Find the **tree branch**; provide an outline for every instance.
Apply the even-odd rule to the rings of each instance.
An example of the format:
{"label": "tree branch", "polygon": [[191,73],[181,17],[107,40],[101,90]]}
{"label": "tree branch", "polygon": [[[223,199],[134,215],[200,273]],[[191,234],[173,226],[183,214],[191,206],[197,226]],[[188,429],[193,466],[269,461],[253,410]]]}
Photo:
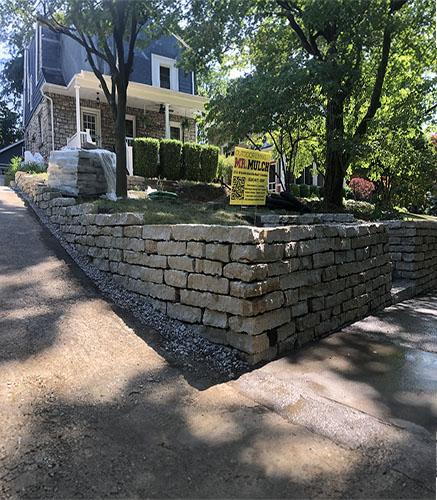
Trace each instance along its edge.
{"label": "tree branch", "polygon": [[388,19],[384,30],[381,57],[378,67],[376,77],[371,96],[368,108],[363,118],[357,128],[354,134],[354,138],[362,137],[366,134],[370,120],[372,120],[381,105],[380,98],[381,98],[383,85],[387,69],[393,33],[391,23],[393,15],[405,5],[408,0],[391,0]]}
{"label": "tree branch", "polygon": [[285,17],[287,18],[291,27],[294,31],[298,37],[300,41],[302,46],[307,52],[307,53],[316,57],[321,58],[321,54],[317,46],[315,37],[310,35],[310,40],[308,40],[303,30],[296,20],[295,16],[293,13],[293,7],[290,3],[285,0],[277,0],[278,5],[283,9]]}

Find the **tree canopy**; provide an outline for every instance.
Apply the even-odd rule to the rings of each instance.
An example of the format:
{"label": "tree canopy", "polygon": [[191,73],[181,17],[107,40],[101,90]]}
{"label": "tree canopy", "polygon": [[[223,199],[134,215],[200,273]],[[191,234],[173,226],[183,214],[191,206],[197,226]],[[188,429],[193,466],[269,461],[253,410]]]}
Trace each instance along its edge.
{"label": "tree canopy", "polygon": [[[402,55],[408,53],[415,59],[415,66],[410,69],[417,81],[410,77],[408,84],[414,84],[418,93],[425,102],[430,88],[421,87],[420,82],[433,66],[429,48],[433,40],[432,2],[427,0],[230,0],[216,3],[212,0],[192,0],[185,34],[192,49],[186,57],[201,70],[206,71],[221,61],[225,54],[234,53],[238,59],[245,58],[248,71],[235,82],[231,82],[226,92],[213,98],[209,117],[216,127],[231,132],[233,118],[236,134],[254,130],[267,132],[273,125],[273,118],[288,116],[290,124],[294,125],[293,135],[297,136],[300,130],[309,130],[312,138],[318,142],[318,153],[323,152],[326,178],[325,192],[328,205],[340,207],[342,200],[343,180],[349,169],[368,151],[370,128],[376,119],[381,120],[382,114],[397,104],[389,95],[399,92],[396,81],[386,82],[394,79],[395,67],[403,61]],[[409,115],[408,119],[412,125],[418,117]],[[202,21],[207,29],[199,30]]]}

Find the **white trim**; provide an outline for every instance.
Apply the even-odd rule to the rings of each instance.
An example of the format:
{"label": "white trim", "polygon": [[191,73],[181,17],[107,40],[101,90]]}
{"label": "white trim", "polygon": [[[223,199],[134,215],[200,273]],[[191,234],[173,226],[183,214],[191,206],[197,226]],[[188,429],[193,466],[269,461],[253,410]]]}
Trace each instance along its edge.
{"label": "white trim", "polygon": [[195,78],[194,71],[192,71],[191,74],[192,86],[192,90],[191,94],[194,95],[195,95]]}
{"label": "white trim", "polygon": [[102,136],[101,131],[101,114],[100,109],[84,107],[81,106],[80,111],[80,115],[81,131],[85,132],[85,130],[83,124],[83,113],[94,114],[96,115],[96,144],[101,143]]}
{"label": "white trim", "polygon": [[77,147],[81,147],[80,139],[81,123],[80,97],[80,88],[79,84],[74,86],[75,92],[75,102],[76,124],[76,137]]}
{"label": "white trim", "polygon": [[[135,82],[130,82],[128,89],[128,98],[143,99],[160,104],[166,102],[173,106],[179,106],[190,110],[193,112],[203,112],[205,105],[210,99],[199,95],[194,95],[182,92],[162,88]],[[71,95],[72,87],[76,84],[80,85],[85,88],[99,90],[100,83],[92,72],[83,71],[73,76],[67,87],[61,85],[46,83],[43,84],[44,91],[53,92],[64,95]],[[106,82],[109,86],[111,83],[109,76],[104,76]]]}
{"label": "white trim", "polygon": [[170,108],[169,104],[166,103],[164,106],[165,106],[165,137],[166,139],[170,139]]}
{"label": "white trim", "polygon": [[160,81],[160,66],[166,67],[170,69],[170,90],[179,91],[179,72],[176,66],[176,61],[177,60],[162,56],[152,53],[151,56],[152,85],[161,88]]}

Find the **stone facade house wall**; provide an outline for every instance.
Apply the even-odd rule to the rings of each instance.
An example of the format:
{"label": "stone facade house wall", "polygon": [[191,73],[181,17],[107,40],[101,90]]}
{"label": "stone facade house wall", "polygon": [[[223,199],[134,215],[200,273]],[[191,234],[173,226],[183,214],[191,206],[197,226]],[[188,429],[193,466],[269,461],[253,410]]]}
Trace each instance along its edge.
{"label": "stone facade house wall", "polygon": [[[25,149],[34,153],[39,152],[47,161],[52,147],[50,112],[50,103],[47,98],[40,102],[26,128],[25,139]],[[67,145],[67,141],[76,133],[75,98],[53,93],[47,95],[53,100],[54,132],[54,149],[58,150]],[[131,107],[127,107],[126,114],[135,117],[136,131],[136,137],[164,138],[165,134],[165,118],[163,114],[153,110],[144,110]],[[108,104],[85,99],[80,99],[81,108],[96,109],[100,110],[101,124],[101,147],[113,151],[115,147],[115,129],[111,111]],[[196,141],[196,129],[195,120],[178,115],[170,114],[170,121],[186,125],[182,130],[183,140],[192,142]]]}
{"label": "stone facade house wall", "polygon": [[[47,160],[52,149],[58,150],[67,145],[68,140],[85,132],[87,127],[82,123],[82,113],[87,110],[99,110],[100,127],[96,127],[97,145],[114,151],[115,135],[112,113],[100,85],[87,60],[85,49],[73,40],[61,34],[52,32],[36,23],[35,34],[25,50],[24,61],[23,106],[23,120],[25,131],[25,149],[34,153],[39,152]],[[179,136],[182,141],[196,141],[196,116],[203,111],[206,99],[197,95],[194,73],[179,68],[177,62],[180,55],[180,41],[171,35],[159,38],[136,52],[127,94],[127,114],[135,118],[134,136],[159,138]],[[98,65],[104,75],[109,75],[109,69],[104,61],[98,61]],[[78,131],[77,109],[79,105],[81,126]],[[71,147],[82,144],[78,139],[69,142]]]}

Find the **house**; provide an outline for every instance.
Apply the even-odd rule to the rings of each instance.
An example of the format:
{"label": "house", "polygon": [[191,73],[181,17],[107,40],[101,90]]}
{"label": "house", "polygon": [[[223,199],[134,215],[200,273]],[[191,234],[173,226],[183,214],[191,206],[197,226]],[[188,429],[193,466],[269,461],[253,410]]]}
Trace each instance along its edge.
{"label": "house", "polygon": [[[51,32],[48,28],[36,24],[34,36],[25,50],[23,98],[23,116],[25,149],[33,153],[38,152],[47,160],[51,150],[58,150],[65,146],[81,146],[86,142],[91,142],[102,148],[114,150],[115,146],[113,119],[99,82],[88,63],[85,50],[81,45],[65,35]],[[180,54],[180,41],[172,35],[162,37],[145,48],[138,48],[135,53],[133,69],[128,89],[128,105],[126,118],[128,170],[132,173],[132,149],[130,145],[134,137],[172,138],[187,141],[197,141],[196,115],[203,111],[206,99],[196,94],[195,74],[177,67],[177,60]],[[100,69],[105,75],[109,73],[107,64],[100,60]]]}

